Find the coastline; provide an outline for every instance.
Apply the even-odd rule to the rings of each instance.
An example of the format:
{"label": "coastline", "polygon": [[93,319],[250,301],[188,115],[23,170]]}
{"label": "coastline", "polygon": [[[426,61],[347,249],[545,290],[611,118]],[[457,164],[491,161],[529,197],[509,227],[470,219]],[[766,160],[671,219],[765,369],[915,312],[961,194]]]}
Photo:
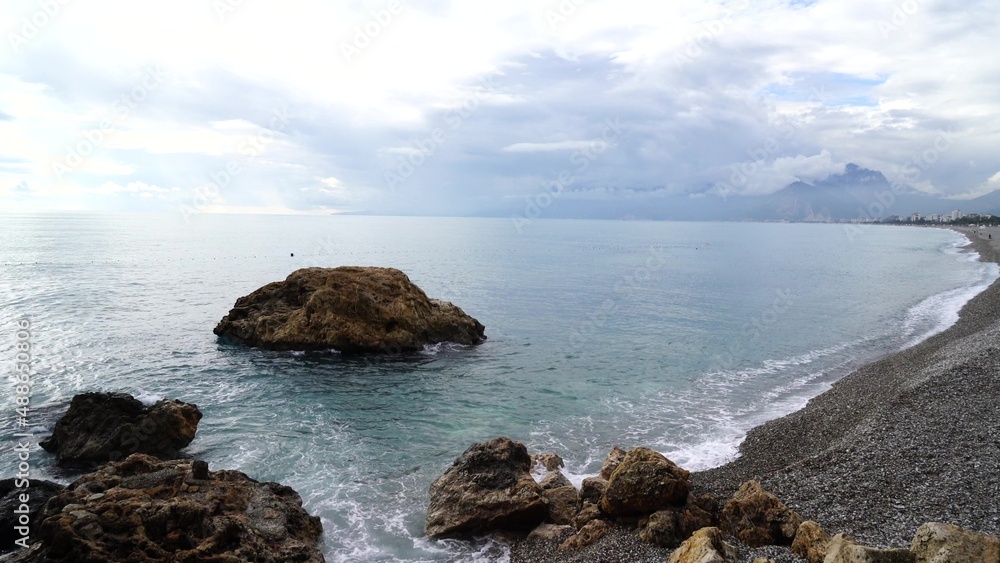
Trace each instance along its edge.
{"label": "coastline", "polygon": [[[996,535],[1000,530],[1000,438],[997,395],[990,392],[1000,386],[1000,319],[1000,279],[963,306],[957,323],[917,345],[882,358],[847,375],[800,410],[752,429],[740,448],[740,457],[727,465],[693,475],[698,487],[727,498],[745,480],[758,479],[790,506],[830,531],[845,531],[864,543],[884,547],[907,545],[917,527],[928,521],[941,521]],[[972,229],[954,228],[969,238],[981,261],[1000,262],[1000,229],[986,229],[981,232],[997,235],[992,241],[972,233]]]}
{"label": "coastline", "polygon": [[[1000,278],[962,306],[957,323],[919,343],[865,365],[848,374],[801,409],[752,429],[739,448],[739,457],[726,465],[691,474],[695,491],[729,499],[741,483],[754,478],[807,519],[813,520],[830,533],[846,532],[862,543],[878,547],[908,547],[918,526],[935,520],[990,534],[1000,534],[1000,412],[1000,348],[993,343],[1000,343]],[[672,551],[642,543],[635,531],[617,527],[606,538],[580,553],[558,553],[552,545],[532,540],[513,543],[510,561],[587,561],[594,557],[638,561],[661,561]],[[963,228],[953,227],[972,242],[963,249],[978,252],[980,261],[1000,264],[1000,230]],[[765,555],[777,561],[801,561],[784,548],[750,549],[743,547],[741,561]]]}

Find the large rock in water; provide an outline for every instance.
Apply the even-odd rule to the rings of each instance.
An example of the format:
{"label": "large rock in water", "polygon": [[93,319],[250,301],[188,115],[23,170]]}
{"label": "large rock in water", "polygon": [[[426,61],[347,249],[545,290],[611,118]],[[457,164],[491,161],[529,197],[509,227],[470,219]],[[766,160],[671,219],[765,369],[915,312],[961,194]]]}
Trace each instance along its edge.
{"label": "large rock in water", "polygon": [[282,282],[271,283],[237,300],[235,306],[214,329],[215,334],[246,345],[276,350],[321,350],[334,349],[347,354],[419,351],[424,345],[445,342],[474,345],[485,341],[484,326],[451,303],[430,298],[401,271],[391,268],[367,267],[339,267],[335,268],[306,268],[295,271]]}
{"label": "large rock in water", "polygon": [[323,529],[318,518],[309,516],[301,506],[301,498],[293,489],[276,483],[260,483],[239,472],[224,470],[210,472],[197,461],[161,461],[147,455],[135,454],[123,461],[105,465],[95,472],[81,477],[48,502],[34,548],[17,552],[8,561],[24,562],[63,561],[95,562],[116,561],[149,562],[241,561],[280,562],[320,562],[324,559],[317,546]]}
{"label": "large rock in water", "polygon": [[535,482],[530,473],[531,459],[524,444],[506,438],[497,438],[484,443],[472,444],[430,487],[430,500],[425,525],[426,532],[430,537],[467,536],[498,530],[532,530],[544,520],[548,512],[547,503],[540,485]]}
{"label": "large rock in water", "polygon": [[67,412],[56,423],[52,436],[40,442],[42,448],[57,455],[59,465],[74,467],[92,467],[108,461],[117,461],[133,453],[143,453],[166,459],[173,458],[194,439],[198,423],[203,415],[195,405],[174,400],[161,400],[148,408],[130,395],[122,393],[85,393],[74,397]]}

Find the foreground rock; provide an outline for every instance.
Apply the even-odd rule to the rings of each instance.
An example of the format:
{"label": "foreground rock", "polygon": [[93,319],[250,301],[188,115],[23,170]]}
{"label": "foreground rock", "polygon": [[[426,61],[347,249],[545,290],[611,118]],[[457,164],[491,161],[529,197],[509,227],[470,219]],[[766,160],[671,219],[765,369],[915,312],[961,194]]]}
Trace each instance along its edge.
{"label": "foreground rock", "polygon": [[726,502],[720,514],[720,527],[724,532],[733,536],[752,547],[759,547],[767,545],[787,545],[791,544],[802,521],[801,517],[789,508],[770,492],[765,491],[758,481],[748,481],[741,486],[732,499]]}
{"label": "foreground rock", "polygon": [[278,350],[319,350],[334,349],[347,354],[419,351],[424,345],[445,342],[474,345],[485,341],[484,326],[453,304],[430,298],[402,272],[391,268],[363,267],[339,267],[335,268],[306,268],[295,271],[283,281],[271,283],[237,300],[235,306],[214,329],[215,334],[246,345]]}
{"label": "foreground rock", "polygon": [[724,541],[724,535],[718,528],[710,527],[699,530],[692,536],[681,544],[671,555],[667,563],[736,563],[739,556],[738,550],[730,544]]}
{"label": "foreground rock", "polygon": [[237,471],[207,471],[202,462],[162,461],[146,455],[135,454],[120,462],[107,464],[95,472],[81,477],[47,503],[37,539],[41,542],[31,549],[18,552],[6,561],[26,562],[63,561],[71,553],[72,560],[81,562],[132,561],[136,562],[201,561],[320,562],[325,559],[317,548],[322,529],[319,519],[308,515],[301,507],[301,498],[293,489],[276,483],[260,483]]}
{"label": "foreground rock", "polygon": [[508,438],[497,438],[487,442],[474,444],[455,460],[450,468],[430,486],[430,501],[425,526],[426,533],[432,537],[467,536],[494,531],[517,530],[530,531],[548,516],[548,505],[541,486],[535,482],[530,473],[532,461],[525,446]]}
{"label": "foreground rock", "polygon": [[683,503],[690,491],[689,472],[681,468],[662,455],[647,448],[635,448],[627,453],[611,474],[604,492],[600,500],[600,507],[605,513],[615,516],[625,516],[649,514],[668,505]]}
{"label": "foreground rock", "polygon": [[2,479],[0,483],[0,551],[6,551],[25,546],[14,543],[26,537],[34,538],[41,520],[42,512],[48,499],[62,491],[64,487],[56,483],[42,480],[31,480],[25,484],[24,479]]}
{"label": "foreground rock", "polygon": [[[848,535],[841,533],[833,537],[829,543],[826,557],[823,563],[915,563],[915,556],[911,551],[903,548],[889,549],[878,549],[857,544]],[[949,563],[959,563],[959,561],[949,559]]]}
{"label": "foreground rock", "polygon": [[911,549],[914,553],[916,563],[945,563],[968,562],[1000,563],[1000,538],[965,530],[955,525],[932,522],[923,525],[918,529],[912,542]]}
{"label": "foreground rock", "polygon": [[56,455],[60,465],[74,467],[92,467],[104,462],[120,460],[134,453],[142,453],[165,459],[176,458],[179,450],[187,446],[194,439],[198,423],[203,416],[196,405],[173,400],[161,400],[149,408],[130,395],[122,393],[85,393],[74,397],[67,412],[56,423],[52,436],[40,442],[42,448]]}

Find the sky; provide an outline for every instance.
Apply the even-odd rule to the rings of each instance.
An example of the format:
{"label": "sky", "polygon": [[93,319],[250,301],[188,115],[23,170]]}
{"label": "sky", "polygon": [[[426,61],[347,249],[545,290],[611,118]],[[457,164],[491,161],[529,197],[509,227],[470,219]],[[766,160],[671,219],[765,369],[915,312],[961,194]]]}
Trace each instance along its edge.
{"label": "sky", "polygon": [[645,198],[654,206],[658,195],[767,194],[794,182],[821,180],[852,163],[883,172],[890,181],[909,169],[908,184],[929,193],[963,199],[1000,188],[1000,73],[994,44],[1000,24],[1000,3],[993,1],[902,0],[612,2],[585,0],[479,2],[266,0],[3,0],[0,20],[0,211],[91,210],[193,213],[360,213],[444,215],[501,215],[562,198],[594,201]]}

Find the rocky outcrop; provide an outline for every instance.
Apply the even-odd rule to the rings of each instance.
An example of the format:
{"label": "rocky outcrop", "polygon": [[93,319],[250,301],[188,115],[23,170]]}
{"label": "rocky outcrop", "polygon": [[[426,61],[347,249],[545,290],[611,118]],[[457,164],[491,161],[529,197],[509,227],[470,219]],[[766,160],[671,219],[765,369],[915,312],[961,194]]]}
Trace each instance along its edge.
{"label": "rocky outcrop", "polygon": [[[833,537],[829,543],[824,563],[914,563],[915,559],[914,554],[908,549],[899,548],[895,549],[878,549],[857,544],[848,535],[841,533]],[[952,560],[948,560],[952,563],[958,563]]]}
{"label": "rocky outcrop", "polygon": [[670,556],[667,563],[734,563],[738,561],[739,553],[736,547],[724,541],[724,535],[718,528],[708,527],[697,531],[680,545]]}
{"label": "rocky outcrop", "polygon": [[85,393],[74,397],[67,412],[56,423],[52,436],[40,442],[41,447],[57,456],[59,465],[89,468],[108,461],[120,460],[134,453],[142,453],[165,459],[176,458],[179,450],[187,446],[194,439],[198,423],[203,415],[195,405],[174,400],[161,400],[148,408],[130,395],[122,393]]}
{"label": "rocky outcrop", "polygon": [[758,481],[748,481],[741,486],[732,499],[726,502],[720,513],[720,528],[726,533],[733,536],[752,547],[759,547],[767,545],[787,545],[791,544],[802,521],[801,517],[769,492],[765,491]]}
{"label": "rocky outcrop", "polygon": [[63,485],[43,480],[11,479],[0,480],[0,551],[6,551],[25,546],[15,544],[15,540],[29,541],[36,536],[39,525],[42,519],[42,512],[47,501],[64,489]]}
{"label": "rocky outcrop", "polygon": [[430,487],[430,501],[425,524],[426,533],[431,537],[466,536],[500,530],[532,530],[548,516],[548,506],[542,489],[530,475],[531,459],[524,445],[507,438],[497,438],[487,442],[471,445]]}
{"label": "rocky outcrop", "polygon": [[562,542],[559,546],[559,551],[572,551],[581,549],[598,541],[610,531],[611,526],[607,521],[601,520],[591,520],[574,534]]}
{"label": "rocky outcrop", "polygon": [[689,472],[681,468],[662,455],[647,448],[636,448],[628,452],[611,475],[604,493],[600,501],[600,507],[605,513],[615,516],[626,516],[650,514],[671,504],[682,504],[690,491]]}
{"label": "rocky outcrop", "polygon": [[826,555],[831,537],[825,532],[821,528],[816,522],[810,521],[806,521],[801,524],[796,532],[791,548],[792,553],[809,561],[809,563],[823,563]]}
{"label": "rocky outcrop", "polygon": [[214,329],[215,334],[238,343],[275,350],[337,350],[346,354],[369,353],[394,353],[419,351],[424,345],[445,342],[474,345],[486,340],[483,325],[453,304],[430,298],[401,271],[391,268],[365,267],[339,267],[335,268],[306,268],[295,271],[283,281],[271,283],[237,300],[235,306]]}
{"label": "rocky outcrop", "polygon": [[917,530],[910,549],[914,553],[916,563],[1000,563],[1000,538],[971,531],[949,524],[931,522],[923,525]]}
{"label": "rocky outcrop", "polygon": [[110,561],[159,562],[175,561],[188,562],[202,561],[321,562],[323,557],[317,546],[322,530],[320,521],[302,509],[300,496],[291,488],[275,483],[260,483],[237,471],[198,471],[205,479],[196,478],[192,461],[164,461],[142,454],[134,454],[123,461],[106,464],[96,471],[80,478],[47,502],[37,538],[41,542],[31,549],[18,552],[9,561],[23,562],[64,561],[69,553],[74,561],[90,563]]}

